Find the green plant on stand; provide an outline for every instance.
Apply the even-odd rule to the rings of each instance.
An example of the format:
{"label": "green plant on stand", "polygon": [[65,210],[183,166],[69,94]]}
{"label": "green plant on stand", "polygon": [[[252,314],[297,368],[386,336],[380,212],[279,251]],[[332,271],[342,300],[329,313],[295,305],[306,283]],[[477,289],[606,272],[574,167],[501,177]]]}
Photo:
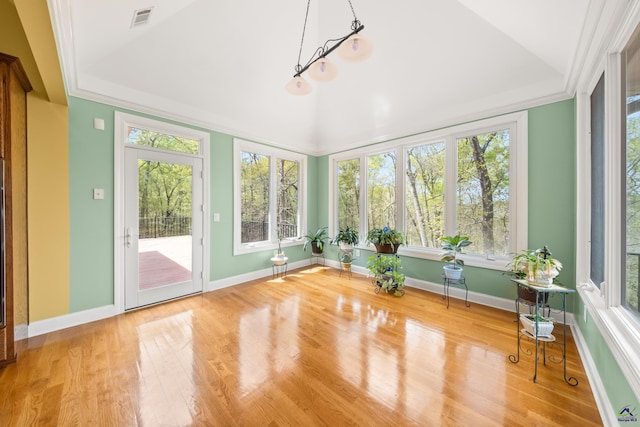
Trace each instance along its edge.
{"label": "green plant on stand", "polygon": [[443,267],[445,275],[448,279],[455,280],[460,279],[462,272],[462,267],[464,264],[464,260],[458,258],[458,254],[462,252],[463,248],[467,247],[472,244],[468,237],[458,234],[454,236],[446,236],[442,238],[443,243],[441,248],[445,251],[441,259],[441,261],[449,263],[450,264]]}
{"label": "green plant on stand", "polygon": [[393,255],[381,255],[375,254],[368,257],[368,267],[370,275],[373,279],[374,283],[377,287],[376,291],[383,290],[387,293],[392,293],[396,296],[400,296],[404,295],[405,275],[400,272],[402,267],[400,258]]}
{"label": "green plant on stand", "polygon": [[404,233],[398,230],[392,229],[387,226],[384,227],[371,229],[368,233],[366,243],[375,245],[377,253],[391,253],[395,254],[397,251],[399,246],[405,243],[405,238]]}
{"label": "green plant on stand", "polygon": [[305,237],[305,241],[303,246],[303,250],[306,251],[307,247],[311,244],[312,255],[321,255],[323,252],[324,244],[328,237],[327,231],[327,227],[322,227],[317,229],[314,233],[308,233],[303,237]]}
{"label": "green plant on stand", "polygon": [[535,250],[526,249],[520,252],[513,257],[509,266],[510,270],[508,273],[519,279],[525,279],[531,283],[550,286],[559,273],[562,268],[562,263],[558,260],[551,257],[551,253],[546,245]]}
{"label": "green plant on stand", "polygon": [[346,228],[340,229],[336,235],[331,241],[330,243],[338,245],[343,250],[348,250],[353,249],[353,246],[359,245],[359,235],[358,231],[347,226]]}

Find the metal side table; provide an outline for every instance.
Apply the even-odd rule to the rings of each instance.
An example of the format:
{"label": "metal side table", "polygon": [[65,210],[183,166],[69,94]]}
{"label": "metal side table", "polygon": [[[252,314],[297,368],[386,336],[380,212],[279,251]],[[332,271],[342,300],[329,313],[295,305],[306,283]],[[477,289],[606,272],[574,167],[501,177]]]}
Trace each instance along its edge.
{"label": "metal side table", "polygon": [[[538,333],[532,334],[520,328],[520,306],[519,295],[516,299],[516,311],[517,317],[516,321],[517,333],[517,353],[507,356],[512,363],[518,363],[520,359],[521,345],[521,339],[523,336],[535,341],[534,366],[533,382],[535,383],[537,378],[539,355],[541,353],[543,357],[543,364],[546,364],[546,357],[547,345],[551,345],[556,344],[561,347],[562,357],[557,363],[563,363],[564,382],[572,386],[578,386],[578,381],[574,376],[567,377],[566,350],[566,334],[567,330],[566,313],[566,295],[576,291],[560,285],[554,284],[548,286],[531,283],[525,280],[517,279],[512,279],[512,282],[516,284],[517,289],[521,287],[534,291],[536,295],[535,312],[536,316],[539,315],[542,300],[547,301],[550,294],[558,294],[562,296],[563,328],[563,333],[562,344],[558,343],[553,335],[546,337],[538,336]],[[527,354],[531,354],[530,351],[522,350]],[[546,293],[545,298],[540,296]],[[551,356],[550,361],[554,361]]]}

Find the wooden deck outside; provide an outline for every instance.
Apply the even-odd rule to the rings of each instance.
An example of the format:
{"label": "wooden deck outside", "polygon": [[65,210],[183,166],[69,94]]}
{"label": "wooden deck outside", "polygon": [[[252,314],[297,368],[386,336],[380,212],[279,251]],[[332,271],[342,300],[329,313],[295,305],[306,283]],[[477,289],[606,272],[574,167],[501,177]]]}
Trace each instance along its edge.
{"label": "wooden deck outside", "polygon": [[189,235],[185,236],[153,238],[139,239],[139,289],[144,290],[176,283],[187,281],[192,279],[192,237]]}

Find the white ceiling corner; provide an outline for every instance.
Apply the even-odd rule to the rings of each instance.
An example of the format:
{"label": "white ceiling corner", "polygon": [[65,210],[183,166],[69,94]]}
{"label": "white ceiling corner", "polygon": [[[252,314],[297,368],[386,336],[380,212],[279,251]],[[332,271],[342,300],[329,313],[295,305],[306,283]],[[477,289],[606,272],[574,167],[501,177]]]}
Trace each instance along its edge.
{"label": "white ceiling corner", "polygon": [[[506,112],[515,107],[569,96],[567,81],[575,77],[576,64],[584,60],[585,51],[578,48],[583,37],[593,37],[598,23],[589,18],[589,4],[596,0],[541,0],[534,2],[507,0],[405,0],[398,2],[351,1],[375,47],[371,59],[357,64],[344,63],[333,53],[339,74],[335,81],[321,84],[312,81],[313,93],[303,98],[290,95],[283,89],[297,62],[306,2],[290,0],[257,1],[167,0],[50,0],[53,23],[70,94],[150,113],[309,154],[324,154],[417,132],[471,118]],[[302,60],[302,64],[323,41],[347,34],[352,17],[347,1],[339,0],[312,1]],[[133,11],[153,6],[150,22],[130,29]],[[610,3],[621,0],[597,0]]]}

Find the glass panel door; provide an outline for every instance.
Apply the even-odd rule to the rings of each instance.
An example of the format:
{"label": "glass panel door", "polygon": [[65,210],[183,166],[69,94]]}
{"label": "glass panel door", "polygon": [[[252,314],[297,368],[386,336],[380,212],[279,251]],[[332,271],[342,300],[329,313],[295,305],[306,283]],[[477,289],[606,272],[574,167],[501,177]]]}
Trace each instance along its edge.
{"label": "glass panel door", "polygon": [[127,148],[125,152],[125,224],[125,244],[127,253],[125,259],[125,309],[130,309],[202,291],[202,159],[168,153],[149,151],[143,149]]}

